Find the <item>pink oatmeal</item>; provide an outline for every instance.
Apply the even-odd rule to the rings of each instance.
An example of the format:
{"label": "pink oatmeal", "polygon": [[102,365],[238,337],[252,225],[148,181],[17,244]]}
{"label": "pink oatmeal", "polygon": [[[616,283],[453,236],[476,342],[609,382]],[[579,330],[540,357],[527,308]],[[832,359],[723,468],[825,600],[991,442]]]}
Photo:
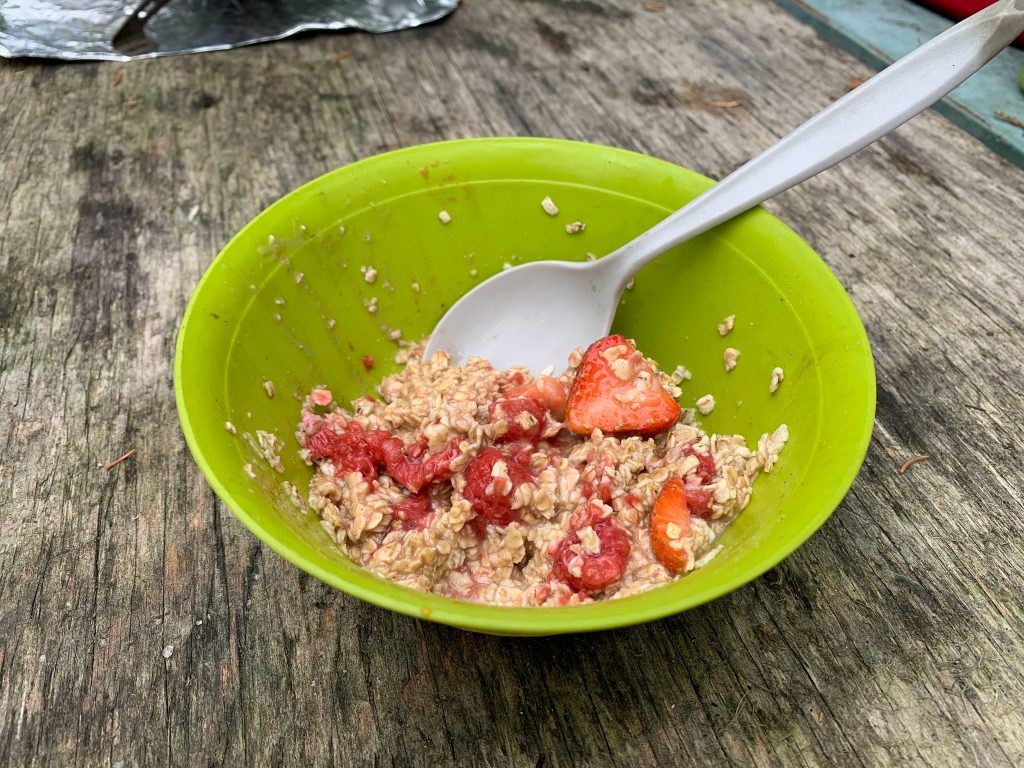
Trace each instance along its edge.
{"label": "pink oatmeal", "polygon": [[622,337],[608,337],[571,356],[568,369],[557,376],[534,377],[523,367],[498,372],[480,357],[455,366],[444,352],[422,362],[420,346],[402,352],[403,370],[382,380],[376,397],[359,398],[348,411],[335,405],[326,388],[317,387],[305,400],[297,433],[304,459],[317,468],[309,487],[309,502],[329,534],[352,559],[380,575],[406,586],[459,599],[509,606],[560,605],[632,595],[672,581],[710,560],[718,552],[717,539],[748,503],[757,473],[770,471],[789,435],[785,424],[762,436],[753,450],[740,435],[706,435],[674,402],[681,390]]}

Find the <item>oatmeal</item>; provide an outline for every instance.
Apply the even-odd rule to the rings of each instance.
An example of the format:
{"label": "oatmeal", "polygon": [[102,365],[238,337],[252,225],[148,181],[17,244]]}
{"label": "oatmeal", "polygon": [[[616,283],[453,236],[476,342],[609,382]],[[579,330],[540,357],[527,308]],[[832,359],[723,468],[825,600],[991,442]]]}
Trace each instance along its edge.
{"label": "oatmeal", "polygon": [[675,580],[714,557],[722,532],[748,503],[756,475],[772,468],[789,435],[784,425],[760,438],[754,450],[739,435],[708,435],[693,423],[693,410],[678,407],[678,380],[663,373],[622,336],[609,336],[570,356],[570,368],[558,375],[532,376],[524,367],[498,371],[478,357],[456,366],[443,351],[424,362],[418,345],[403,350],[405,369],[382,380],[376,397],[362,397],[345,410],[333,403],[326,388],[316,388],[305,400],[297,433],[302,457],[317,468],[309,486],[309,503],[334,541],[357,563],[402,585],[455,598],[511,606],[560,605],[628,596]]}

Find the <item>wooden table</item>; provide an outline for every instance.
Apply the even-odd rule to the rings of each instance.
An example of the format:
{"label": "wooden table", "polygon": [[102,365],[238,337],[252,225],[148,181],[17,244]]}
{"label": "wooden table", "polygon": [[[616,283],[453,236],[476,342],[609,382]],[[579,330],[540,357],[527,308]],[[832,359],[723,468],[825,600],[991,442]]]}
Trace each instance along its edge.
{"label": "wooden table", "polygon": [[[0,62],[0,554],[0,764],[21,766],[308,765],[638,766],[643,765],[1020,765],[1024,760],[1024,547],[1024,231],[1024,174],[931,112],[847,162],[768,204],[822,255],[850,292],[868,327],[878,366],[878,420],[866,463],[847,498],[819,534],[767,576],[703,608],[646,626],[592,635],[520,640],[475,635],[387,613],[327,588],[263,548],[217,500],[193,463],[180,433],[172,394],[171,363],[176,327],[192,288],[225,241],[264,206],[308,179],[367,155],[420,142],[480,135],[530,134],[568,137],[637,149],[719,177],[871,73],[768,1],[694,0],[658,10],[634,0],[467,1],[448,22],[386,36],[324,35],[242,50],[118,65]],[[131,448],[137,453],[108,473],[97,467]],[[919,453],[931,457],[899,474],[903,461]]]}

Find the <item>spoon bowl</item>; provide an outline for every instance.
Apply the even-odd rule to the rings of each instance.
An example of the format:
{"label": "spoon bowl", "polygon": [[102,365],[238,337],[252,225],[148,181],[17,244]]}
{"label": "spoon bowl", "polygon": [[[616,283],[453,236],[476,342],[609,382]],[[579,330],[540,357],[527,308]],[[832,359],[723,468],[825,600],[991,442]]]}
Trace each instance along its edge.
{"label": "spoon bowl", "polygon": [[425,352],[426,357],[443,348],[458,362],[478,350],[487,350],[488,360],[498,369],[524,365],[536,374],[549,367],[560,370],[565,366],[567,352],[577,347],[585,347],[594,340],[593,329],[610,327],[618,302],[618,293],[602,280],[603,274],[585,262],[541,261],[522,265],[492,276],[460,299],[450,310],[450,315],[458,317],[458,323],[441,323],[431,337]]}

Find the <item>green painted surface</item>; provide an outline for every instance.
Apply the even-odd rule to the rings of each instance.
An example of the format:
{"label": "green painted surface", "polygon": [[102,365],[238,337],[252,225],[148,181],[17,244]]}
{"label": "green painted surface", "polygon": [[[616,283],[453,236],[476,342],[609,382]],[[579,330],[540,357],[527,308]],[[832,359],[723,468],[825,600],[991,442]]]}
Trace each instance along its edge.
{"label": "green painted surface", "polygon": [[[815,28],[824,36],[876,68],[884,67],[948,28],[953,22],[907,0],[775,0],[778,4]],[[1024,50],[1008,48],[933,108],[957,125],[983,141],[989,147],[1019,166],[1024,167],[1024,128],[999,118],[997,112],[1024,121],[1024,93],[1019,86],[1024,75]]]}
{"label": "green painted surface", "polygon": [[[415,592],[376,577],[344,558],[311,514],[299,513],[277,488],[283,478],[304,489],[312,472],[299,460],[294,436],[301,396],[316,384],[326,384],[340,402],[366,394],[391,370],[395,345],[386,338],[387,328],[400,328],[408,340],[426,336],[449,305],[474,284],[509,264],[546,257],[582,260],[587,252],[605,253],[644,230],[712,184],[700,175],[650,157],[594,145],[539,139],[481,139],[420,146],[361,161],[311,182],[264,211],[226,246],[197,287],[180,326],[175,363],[175,391],[184,434],[210,485],[248,527],[282,556],[326,582],[363,599],[411,615],[492,633],[535,635],[606,628],[646,621],[701,604],[738,587],[772,567],[816,531],[844,496],[859,468],[871,435],[875,390],[873,363],[864,328],[839,282],[815,253],[783,224],[759,208],[673,251],[640,272],[617,317],[616,329],[636,339],[640,348],[669,370],[682,363],[694,373],[683,392],[684,405],[711,391],[719,404],[703,423],[709,431],[743,433],[750,441],[786,422],[793,436],[774,472],[757,480],[753,501],[723,538],[724,551],[706,567],[668,586],[635,597],[579,607],[516,609],[470,604]],[[283,476],[254,460],[240,433],[259,429],[275,432],[283,442]],[[743,351],[738,368],[726,375],[716,323],[734,312],[737,326],[727,342]],[[787,376],[777,395],[768,394],[770,371],[780,364]],[[544,195],[552,195],[562,214],[552,219],[539,206]],[[579,218],[588,224],[583,234],[568,236],[563,223]],[[379,271],[373,286],[360,279],[363,264]],[[369,374],[360,362],[369,353],[381,362]],[[379,313],[367,313],[363,301],[377,295]],[[242,471],[249,460],[258,468],[255,482]],[[272,379],[277,394],[270,400],[261,384]],[[442,208],[453,216],[448,226],[437,221]],[[239,436],[228,434],[225,421],[236,424]]]}

